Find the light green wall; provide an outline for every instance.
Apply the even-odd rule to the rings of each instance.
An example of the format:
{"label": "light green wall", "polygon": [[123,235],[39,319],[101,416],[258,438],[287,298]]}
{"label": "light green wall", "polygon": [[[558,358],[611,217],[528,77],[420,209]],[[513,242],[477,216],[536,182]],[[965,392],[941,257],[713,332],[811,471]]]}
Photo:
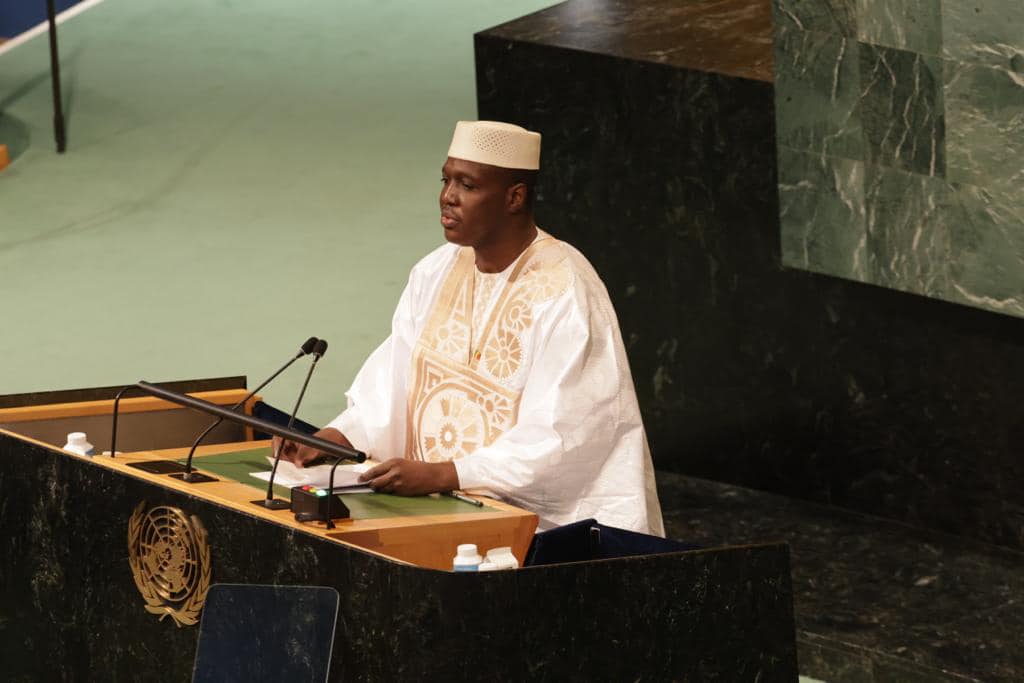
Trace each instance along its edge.
{"label": "light green wall", "polygon": [[[0,179],[0,394],[246,373],[254,383],[271,372],[310,334],[326,337],[332,345],[310,387],[302,417],[315,422],[327,421],[343,407],[343,393],[366,355],[388,334],[391,313],[412,263],[442,241],[436,205],[439,171],[455,120],[476,117],[472,33],[551,4],[539,0],[352,1],[311,0],[227,2],[202,0],[108,0],[61,25],[60,35],[70,146],[58,157],[52,143],[47,47],[45,35],[0,56],[0,138],[17,156]],[[296,369],[265,393],[270,402],[290,407],[304,372]]]}

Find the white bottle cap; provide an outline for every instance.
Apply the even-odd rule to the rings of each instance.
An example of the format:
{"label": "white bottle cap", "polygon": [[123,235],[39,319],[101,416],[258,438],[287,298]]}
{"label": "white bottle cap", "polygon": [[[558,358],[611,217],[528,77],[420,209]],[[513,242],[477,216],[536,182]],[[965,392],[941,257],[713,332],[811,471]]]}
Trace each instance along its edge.
{"label": "white bottle cap", "polygon": [[86,433],[82,432],[73,432],[67,434],[67,442],[63,448],[68,451],[85,456],[92,456],[94,452],[93,445],[88,443]]}
{"label": "white bottle cap", "polygon": [[477,545],[473,544],[460,544],[457,548],[457,554],[456,558],[468,561],[469,562],[478,563],[483,560],[478,553]]}

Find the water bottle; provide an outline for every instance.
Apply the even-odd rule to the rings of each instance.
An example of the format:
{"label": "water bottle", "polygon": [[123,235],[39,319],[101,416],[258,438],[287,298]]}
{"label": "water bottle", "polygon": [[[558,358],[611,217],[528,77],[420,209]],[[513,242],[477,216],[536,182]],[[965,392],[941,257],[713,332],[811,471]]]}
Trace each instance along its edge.
{"label": "water bottle", "polygon": [[72,432],[67,435],[67,443],[63,446],[64,450],[73,452],[85,456],[94,456],[94,446],[87,441],[87,436],[85,432]]}
{"label": "water bottle", "polygon": [[511,569],[515,569],[519,567],[519,563],[512,552],[511,547],[499,547],[488,551],[484,560],[484,564],[490,564],[496,570]]}
{"label": "water bottle", "polygon": [[461,544],[457,546],[457,553],[453,560],[453,571],[458,572],[474,572],[478,571],[483,559],[479,554],[476,544]]}

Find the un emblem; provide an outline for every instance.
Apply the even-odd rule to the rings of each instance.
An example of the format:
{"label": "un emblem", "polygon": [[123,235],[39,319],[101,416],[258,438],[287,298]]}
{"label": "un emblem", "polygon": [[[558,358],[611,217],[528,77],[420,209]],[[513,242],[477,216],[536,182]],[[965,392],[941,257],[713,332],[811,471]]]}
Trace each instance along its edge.
{"label": "un emblem", "polygon": [[179,627],[197,624],[210,585],[211,565],[207,533],[197,516],[188,517],[178,508],[159,506],[145,512],[146,504],[144,500],[135,509],[128,524],[128,539],[129,561],[135,583],[145,602],[145,609],[164,618],[170,615]]}

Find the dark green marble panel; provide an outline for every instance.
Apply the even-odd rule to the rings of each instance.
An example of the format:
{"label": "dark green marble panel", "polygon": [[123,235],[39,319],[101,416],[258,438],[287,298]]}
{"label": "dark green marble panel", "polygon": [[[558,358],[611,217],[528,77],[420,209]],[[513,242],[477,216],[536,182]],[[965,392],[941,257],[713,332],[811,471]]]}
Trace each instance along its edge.
{"label": "dark green marble panel", "polygon": [[[727,537],[738,543],[774,535],[786,538],[791,548],[800,669],[805,676],[832,683],[967,683],[971,681],[1018,683],[1024,679],[1024,613],[1011,597],[1024,590],[1023,556],[965,539],[827,506],[819,506],[706,480],[659,472],[658,485],[668,535],[701,543]],[[923,497],[938,507],[950,507],[939,489],[916,482],[898,498]],[[886,477],[868,476],[864,494],[884,498],[883,489],[895,482],[897,463],[913,467],[913,462],[896,461]],[[963,484],[954,477],[948,476],[948,487]]]}
{"label": "dark green marble panel", "polygon": [[1019,73],[1024,70],[1024,3],[1019,0],[945,0],[942,4],[943,56],[958,60],[972,62],[1006,69],[1015,64]]}
{"label": "dark green marble panel", "polygon": [[835,33],[852,38],[857,36],[857,15],[855,0],[776,0],[773,4],[774,21],[777,28],[792,28]]}
{"label": "dark green marble panel", "polygon": [[[830,3],[820,4],[818,15],[804,3],[775,0],[776,140],[779,147],[783,263],[793,266],[1013,315],[1024,315],[1020,304],[1024,267],[1018,240],[1024,232],[1024,52],[1024,1],[957,2],[938,0],[855,0],[857,42],[851,44],[847,20],[838,21]],[[783,148],[862,163],[864,226],[850,226],[841,198],[853,195],[838,192],[840,174],[827,184],[819,164],[789,165]],[[854,235],[865,234],[865,243],[852,240]],[[833,170],[843,165],[831,160]]]}
{"label": "dark green marble panel", "polygon": [[986,188],[964,185],[952,192],[946,214],[951,230],[951,246],[956,256],[950,267],[951,286],[950,300],[1024,317],[1024,211],[1019,198]]}
{"label": "dark green marble panel", "polygon": [[942,36],[940,0],[857,0],[857,11],[858,39],[863,42],[938,56],[941,50]]}
{"label": "dark green marble panel", "polygon": [[[975,184],[980,186],[997,188],[1009,198],[1016,197],[1018,206],[1024,206],[1024,196],[1020,193],[1024,184],[1024,76],[1006,70],[947,60],[945,67],[945,100],[947,131],[947,176],[950,181]],[[1024,35],[1024,21],[1019,29]]]}
{"label": "dark green marble panel", "polygon": [[821,153],[862,160],[862,138],[859,105],[860,80],[858,69],[858,43],[854,40],[828,34],[781,28],[777,33],[775,49],[777,138],[779,144],[798,150]]}
{"label": "dark green marble panel", "polygon": [[900,50],[860,43],[859,53],[861,88],[861,114],[868,161],[930,176],[943,175],[945,170],[944,151],[945,130],[942,89],[942,64],[940,59]]}
{"label": "dark green marble panel", "polygon": [[864,222],[864,164],[844,159],[803,153],[779,147],[779,193],[782,239],[782,260],[784,265],[864,281],[872,281],[865,249],[866,241]]}
{"label": "dark green marble panel", "polygon": [[[650,14],[679,0],[615,3],[611,18],[594,2],[579,0],[524,19],[498,37],[486,33],[476,36],[479,117],[515,122],[544,132],[544,165],[537,211],[540,223],[581,250],[600,272],[615,305],[657,466],[836,504],[967,537],[1024,549],[1024,474],[1018,458],[1022,432],[1019,379],[1024,375],[1024,319],[780,265],[777,155],[791,174],[801,168],[787,159],[803,151],[775,144],[771,86],[744,78],[599,53],[571,19],[586,10],[619,30],[605,44],[647,39],[645,31],[670,31],[683,44],[698,30],[682,24],[651,26]],[[863,207],[878,216],[905,191],[912,206],[928,207],[928,188],[944,180],[876,166],[872,174],[895,174],[906,184],[875,187],[865,165]],[[900,239],[892,272],[874,275],[910,283],[898,268],[927,272],[924,233],[915,241],[911,206],[901,213],[892,208],[886,224],[869,224]],[[844,613],[825,608],[820,613],[845,635],[865,632],[861,606],[893,603],[872,590]],[[922,641],[934,653],[960,658],[948,632]],[[889,608],[880,628],[903,648],[903,624],[891,629],[893,615],[911,613]],[[716,506],[690,519],[722,519],[728,514]],[[873,245],[873,269],[887,257],[882,245]],[[839,554],[864,560],[862,546],[853,545]],[[802,163],[813,168],[822,155],[803,152]],[[977,595],[968,593],[952,605],[976,604]],[[795,194],[805,178],[784,178]],[[986,670],[973,670],[981,680],[999,680]],[[673,515],[673,502],[662,497],[667,519]],[[909,661],[918,655],[912,647],[900,656]],[[628,19],[630,10],[643,20],[639,27]],[[878,680],[907,680],[891,672]]]}
{"label": "dark green marble panel", "polygon": [[947,184],[939,179],[868,164],[866,168],[864,193],[868,252],[874,284],[920,293],[938,298],[949,298],[949,270],[953,257],[949,230],[944,220],[943,207],[948,200],[949,190]]}

